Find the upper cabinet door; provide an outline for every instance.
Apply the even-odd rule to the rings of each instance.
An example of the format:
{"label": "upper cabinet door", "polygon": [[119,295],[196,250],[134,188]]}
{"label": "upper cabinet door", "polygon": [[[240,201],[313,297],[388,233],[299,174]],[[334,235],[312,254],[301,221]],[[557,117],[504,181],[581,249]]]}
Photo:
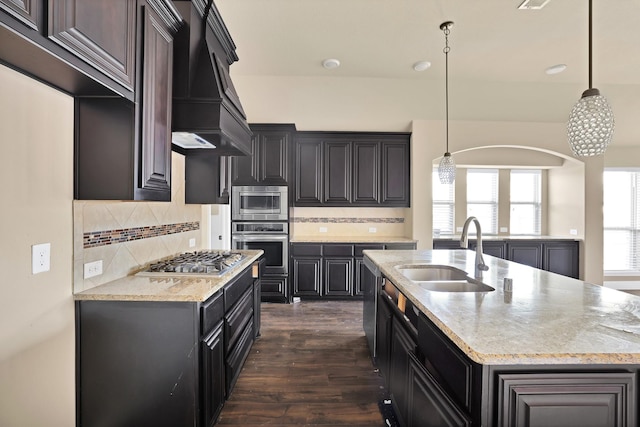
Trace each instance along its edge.
{"label": "upper cabinet door", "polygon": [[342,205],[349,204],[351,200],[351,179],[352,175],[351,158],[351,141],[325,141],[324,148],[324,193],[323,202],[326,204],[337,204]]}
{"label": "upper cabinet door", "polygon": [[[141,191],[159,192],[166,195],[159,200],[164,200],[170,198],[171,150],[171,111],[173,56],[173,37],[163,20],[148,4],[142,1],[143,24],[143,42],[142,59],[140,63],[140,72],[142,77],[139,102],[141,106],[141,128],[139,158],[140,177],[141,181],[139,185]],[[142,197],[148,199],[153,197]]]}
{"label": "upper cabinet door", "polygon": [[263,184],[274,185],[288,185],[288,174],[290,132],[263,132],[260,136],[259,144],[260,160],[260,180]]}
{"label": "upper cabinet door", "polygon": [[42,0],[0,0],[0,9],[4,10],[33,29],[39,31],[41,26],[42,6]]}
{"label": "upper cabinet door", "polygon": [[107,1],[103,0],[49,0],[49,38],[127,88],[133,90],[135,79],[136,14],[136,0]]}
{"label": "upper cabinet door", "polygon": [[354,158],[353,165],[353,195],[352,202],[355,204],[362,204],[370,206],[379,203],[379,184],[380,180],[379,173],[379,163],[380,143],[373,141],[353,141],[353,154]]}
{"label": "upper cabinet door", "polygon": [[299,140],[296,144],[295,161],[295,204],[301,206],[321,206],[322,182],[322,149],[323,145],[321,140],[310,139],[303,141]]}
{"label": "upper cabinet door", "polygon": [[409,143],[406,141],[382,141],[382,185],[381,204],[389,206],[410,206],[410,157]]}

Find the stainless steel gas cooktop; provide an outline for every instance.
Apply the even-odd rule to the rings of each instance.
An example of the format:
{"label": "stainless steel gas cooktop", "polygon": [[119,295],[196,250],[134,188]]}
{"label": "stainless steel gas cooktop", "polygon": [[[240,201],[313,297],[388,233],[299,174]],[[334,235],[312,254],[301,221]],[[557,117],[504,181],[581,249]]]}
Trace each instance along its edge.
{"label": "stainless steel gas cooktop", "polygon": [[224,273],[244,258],[243,254],[237,252],[221,251],[198,251],[194,252],[186,252],[175,257],[159,261],[151,264],[144,270],[135,275],[157,276],[158,275],[166,276],[185,275],[220,275]]}

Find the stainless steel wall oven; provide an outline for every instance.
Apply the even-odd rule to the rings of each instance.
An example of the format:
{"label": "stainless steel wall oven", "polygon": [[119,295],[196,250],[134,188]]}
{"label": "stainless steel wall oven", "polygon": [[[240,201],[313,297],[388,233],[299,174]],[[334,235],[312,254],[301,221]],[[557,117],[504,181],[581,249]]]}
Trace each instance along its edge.
{"label": "stainless steel wall oven", "polygon": [[288,247],[289,243],[288,238],[288,223],[284,222],[232,222],[232,249],[260,249],[264,251],[265,265],[265,275],[284,275],[288,274]]}

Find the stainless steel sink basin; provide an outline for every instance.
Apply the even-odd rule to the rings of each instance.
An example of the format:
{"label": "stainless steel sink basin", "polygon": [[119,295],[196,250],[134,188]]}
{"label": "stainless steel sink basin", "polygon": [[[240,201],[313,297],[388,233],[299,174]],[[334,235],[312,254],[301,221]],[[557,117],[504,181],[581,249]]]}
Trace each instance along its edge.
{"label": "stainless steel sink basin", "polygon": [[469,277],[465,271],[450,266],[442,265],[430,265],[414,264],[416,265],[400,266],[395,268],[408,279],[414,281],[438,281],[461,280],[465,280]]}
{"label": "stainless steel sink basin", "polygon": [[413,265],[402,265],[395,267],[404,277],[426,290],[438,292],[487,292],[494,291],[494,288],[468,276],[466,272],[451,266],[443,265],[411,264]]}

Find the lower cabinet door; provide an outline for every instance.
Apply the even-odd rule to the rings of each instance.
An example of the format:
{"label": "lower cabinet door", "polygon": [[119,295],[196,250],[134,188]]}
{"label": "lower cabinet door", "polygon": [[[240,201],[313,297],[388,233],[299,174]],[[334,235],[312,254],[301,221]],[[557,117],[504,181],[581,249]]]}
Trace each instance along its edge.
{"label": "lower cabinet door", "polygon": [[324,258],[324,279],[325,277],[324,291],[323,295],[328,296],[352,296],[353,269],[353,258],[349,258],[339,259],[341,258],[330,259]]}
{"label": "lower cabinet door", "polygon": [[433,427],[460,426],[471,426],[470,420],[450,399],[424,367],[417,359],[411,352],[409,362],[408,392],[407,427]]}
{"label": "lower cabinet door", "polygon": [[212,332],[203,340],[202,349],[202,418],[203,426],[208,427],[215,425],[218,416],[223,406],[225,399],[225,370],[223,332],[223,321],[220,321],[214,328]]}
{"label": "lower cabinet door", "polygon": [[410,354],[415,351],[416,343],[407,331],[401,321],[398,317],[394,317],[392,321],[392,327],[390,357],[390,369],[389,388],[396,412],[402,421],[407,420],[407,384],[409,360]]}
{"label": "lower cabinet door", "polygon": [[294,257],[292,262],[293,278],[293,283],[294,287],[293,292],[293,296],[302,296],[317,297],[321,296],[322,271],[321,264],[322,260],[320,257],[316,258],[302,258]]}
{"label": "lower cabinet door", "polygon": [[637,374],[618,372],[611,373],[599,372],[576,372],[566,373],[497,374],[498,390],[497,426],[532,427],[615,427],[637,426],[637,399],[634,392],[637,382]]}

